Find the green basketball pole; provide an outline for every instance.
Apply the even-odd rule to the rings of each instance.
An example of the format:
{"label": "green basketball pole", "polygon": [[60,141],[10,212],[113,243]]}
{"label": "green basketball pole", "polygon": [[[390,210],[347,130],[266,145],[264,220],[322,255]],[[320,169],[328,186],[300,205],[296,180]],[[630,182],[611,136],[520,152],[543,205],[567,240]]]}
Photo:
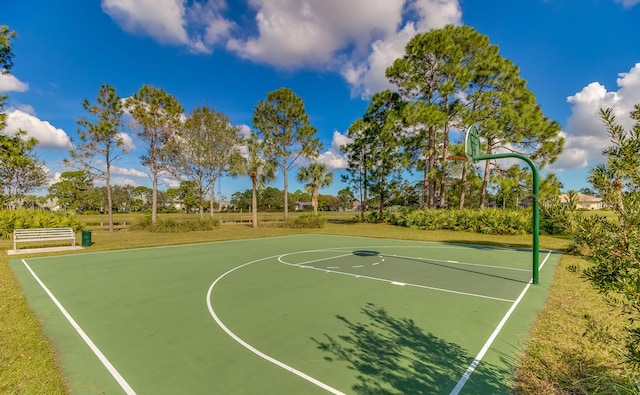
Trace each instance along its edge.
{"label": "green basketball pole", "polygon": [[517,158],[526,162],[531,167],[533,178],[533,231],[533,242],[532,273],[533,284],[539,284],[539,204],[538,200],[539,192],[539,172],[533,161],[529,158],[521,154],[515,153],[507,153],[488,155],[479,155],[480,151],[480,142],[477,128],[474,124],[469,130],[465,139],[466,152],[468,157],[475,163],[482,160],[509,158]]}

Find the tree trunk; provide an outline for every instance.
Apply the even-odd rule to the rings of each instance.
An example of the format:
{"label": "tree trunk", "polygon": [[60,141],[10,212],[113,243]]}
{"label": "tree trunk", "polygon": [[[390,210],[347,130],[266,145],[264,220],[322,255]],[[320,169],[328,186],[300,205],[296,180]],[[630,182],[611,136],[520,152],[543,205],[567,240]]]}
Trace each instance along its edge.
{"label": "tree trunk", "polygon": [[313,185],[312,201],[312,205],[314,210],[314,213],[317,217],[318,213],[318,201],[319,191],[319,187],[315,182]]}
{"label": "tree trunk", "polygon": [[368,198],[367,185],[367,174],[366,169],[365,167],[364,174],[364,186],[363,188],[364,196],[361,208],[361,218],[363,222],[364,220],[365,214],[366,216],[368,201],[367,203]]}
{"label": "tree trunk", "polygon": [[215,194],[215,181],[214,179],[210,185],[209,199],[210,213],[210,217],[213,218],[214,205],[215,197],[214,192]]}
{"label": "tree trunk", "polygon": [[382,219],[384,210],[384,201],[385,181],[385,177],[383,176],[381,180],[380,195],[379,209],[380,219]]}
{"label": "tree trunk", "polygon": [[257,211],[257,194],[256,187],[257,181],[255,177],[252,177],[252,224],[253,228],[258,228]]}
{"label": "tree trunk", "polygon": [[465,198],[466,189],[467,173],[467,163],[465,162],[463,166],[461,177],[461,189],[460,196],[459,209],[463,209],[464,208]]}
{"label": "tree trunk", "polygon": [[449,142],[449,126],[445,124],[443,140],[442,167],[441,183],[440,188],[439,205],[440,209],[445,207],[446,195],[446,179],[447,175],[446,173],[448,152]]}
{"label": "tree trunk", "polygon": [[433,179],[433,171],[436,167],[437,160],[435,139],[436,141],[436,131],[435,127],[430,127],[429,130],[428,156],[427,177],[428,183],[429,195],[428,208],[435,208],[435,194],[436,186],[435,179]]}
{"label": "tree trunk", "polygon": [[158,171],[154,168],[152,171],[152,223],[155,224],[157,220],[157,195],[158,175]]}
{"label": "tree trunk", "polygon": [[480,209],[484,209],[485,207],[487,191],[490,173],[490,167],[491,165],[489,160],[485,161],[485,166],[482,186],[481,190],[480,203]]}
{"label": "tree trunk", "polygon": [[110,180],[110,166],[107,159],[106,174],[106,179],[105,181],[106,185],[107,197],[108,213],[109,229],[109,233],[113,233],[114,229],[113,221],[112,202],[112,198]]}
{"label": "tree trunk", "polygon": [[429,195],[428,186],[428,179],[427,162],[425,158],[425,167],[423,171],[423,191],[422,204],[421,208],[423,208],[423,209],[428,207],[428,199]]}
{"label": "tree trunk", "polygon": [[284,220],[288,219],[288,172],[286,166],[286,162],[284,167],[283,165],[284,190]]}

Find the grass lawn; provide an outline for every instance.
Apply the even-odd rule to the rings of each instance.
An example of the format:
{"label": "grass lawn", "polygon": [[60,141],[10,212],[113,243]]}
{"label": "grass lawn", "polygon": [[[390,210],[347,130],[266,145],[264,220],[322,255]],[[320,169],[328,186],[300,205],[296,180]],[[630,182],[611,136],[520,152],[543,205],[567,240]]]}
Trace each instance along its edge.
{"label": "grass lawn", "polygon": [[[558,267],[546,308],[537,321],[520,369],[517,373],[518,392],[523,394],[632,393],[637,393],[638,385],[623,363],[623,327],[625,320],[616,309],[607,304],[579,273],[589,264],[577,256],[564,255]],[[531,246],[531,236],[500,236],[448,231],[424,231],[388,225],[359,224],[350,221],[357,213],[333,213],[323,229],[287,229],[269,226],[269,220],[282,219],[282,213],[267,214],[263,218],[265,227],[254,229],[238,220],[244,218],[239,214],[222,214],[217,217],[228,223],[213,231],[163,234],[132,231],[121,225],[111,235],[104,224],[107,216],[78,216],[92,231],[93,251],[200,242],[311,233],[387,238],[392,239],[480,243],[508,246]],[[68,392],[56,363],[56,358],[41,330],[39,322],[28,307],[15,278],[8,266],[8,256],[0,253],[0,384],[0,393],[21,394],[64,394]],[[563,250],[568,247],[569,241],[562,238],[541,236],[541,248]],[[136,215],[117,215],[114,220],[119,223],[135,221]],[[12,240],[0,240],[0,247],[4,250],[12,248]],[[180,218],[183,214],[171,214],[172,218]],[[170,217],[161,213],[160,218]]]}

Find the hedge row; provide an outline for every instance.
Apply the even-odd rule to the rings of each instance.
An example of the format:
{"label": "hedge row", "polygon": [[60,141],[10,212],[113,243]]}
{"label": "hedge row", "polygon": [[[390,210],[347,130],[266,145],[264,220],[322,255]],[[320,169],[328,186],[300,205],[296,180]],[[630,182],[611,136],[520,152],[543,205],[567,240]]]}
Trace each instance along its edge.
{"label": "hedge row", "polygon": [[0,238],[5,239],[12,239],[14,229],[45,228],[70,227],[75,231],[82,229],[82,225],[77,220],[73,212],[55,212],[38,209],[18,209],[16,210],[0,210]]}
{"label": "hedge row", "polygon": [[445,230],[468,231],[487,234],[508,235],[526,234],[531,232],[532,224],[532,213],[531,209],[525,210],[488,209],[480,210],[467,209],[459,210],[448,209],[444,210],[429,209],[401,213],[395,220],[396,225],[428,230]]}

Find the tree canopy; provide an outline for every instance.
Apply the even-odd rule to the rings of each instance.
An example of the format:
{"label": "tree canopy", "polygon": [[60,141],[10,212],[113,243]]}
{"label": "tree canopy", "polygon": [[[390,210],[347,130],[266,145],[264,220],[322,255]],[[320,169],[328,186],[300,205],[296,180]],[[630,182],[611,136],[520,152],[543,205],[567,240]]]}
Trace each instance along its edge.
{"label": "tree canopy", "polygon": [[113,218],[112,211],[113,207],[111,181],[111,170],[113,165],[117,163],[125,149],[121,134],[123,130],[122,120],[124,112],[122,101],[113,87],[103,83],[100,89],[94,105],[86,98],[81,105],[91,115],[92,119],[83,117],[79,118],[77,122],[80,127],[78,131],[79,143],[73,146],[70,152],[72,160],[65,162],[73,167],[83,169],[90,173],[94,178],[104,180],[106,185],[108,221],[109,225],[109,232],[113,232]]}
{"label": "tree canopy", "polygon": [[267,160],[273,162],[278,169],[282,171],[284,182],[284,218],[288,218],[288,171],[297,166],[303,158],[316,158],[322,146],[320,141],[315,136],[317,131],[310,123],[303,100],[290,89],[286,88],[282,88],[268,93],[266,99],[259,101],[255,107],[252,121],[258,136],[264,142],[263,150]]}
{"label": "tree canopy", "polygon": [[147,85],[143,85],[138,92],[126,100],[126,105],[137,126],[136,134],[144,142],[146,153],[139,158],[151,173],[152,185],[152,223],[157,222],[158,190],[158,182],[159,174],[169,168],[168,163],[174,152],[171,151],[172,146],[170,142],[181,126],[180,118],[183,111],[181,104],[173,96],[162,89]]}

